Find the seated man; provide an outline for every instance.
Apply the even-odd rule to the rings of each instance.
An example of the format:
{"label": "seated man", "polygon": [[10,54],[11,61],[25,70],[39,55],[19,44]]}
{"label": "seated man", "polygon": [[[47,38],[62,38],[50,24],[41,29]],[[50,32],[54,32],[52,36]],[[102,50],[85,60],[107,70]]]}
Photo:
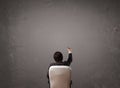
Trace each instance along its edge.
{"label": "seated man", "polygon": [[[70,48],[67,49],[68,53],[68,57],[67,61],[63,61],[63,57],[62,53],[58,51],[54,53],[54,58],[55,62],[50,64],[50,65],[48,69],[47,76],[49,85],[50,85],[49,78],[49,69],[51,66],[70,66],[70,65],[72,61],[72,49]],[[70,84],[71,86],[72,82],[72,80]]]}

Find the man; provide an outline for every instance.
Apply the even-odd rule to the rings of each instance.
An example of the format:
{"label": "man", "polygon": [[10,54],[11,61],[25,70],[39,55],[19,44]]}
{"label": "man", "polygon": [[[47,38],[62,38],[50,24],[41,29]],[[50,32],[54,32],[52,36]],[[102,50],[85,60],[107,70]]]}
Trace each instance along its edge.
{"label": "man", "polygon": [[[48,70],[49,71],[50,66],[60,66],[58,65],[70,66],[70,65],[72,61],[72,49],[71,48],[67,48],[68,53],[68,57],[67,61],[63,61],[63,57],[62,53],[58,51],[54,53],[53,57],[55,61],[54,63],[51,63],[49,67]],[[48,71],[47,74],[48,82],[49,84],[49,73]],[[72,85],[72,80],[71,83]]]}

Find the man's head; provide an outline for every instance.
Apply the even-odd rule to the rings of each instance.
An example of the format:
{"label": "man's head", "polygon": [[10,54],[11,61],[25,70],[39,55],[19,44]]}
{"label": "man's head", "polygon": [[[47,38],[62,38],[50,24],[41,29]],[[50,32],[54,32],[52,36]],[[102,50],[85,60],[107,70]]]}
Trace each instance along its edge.
{"label": "man's head", "polygon": [[57,62],[61,62],[63,60],[63,56],[61,52],[58,51],[54,53],[54,57],[53,55],[55,61]]}

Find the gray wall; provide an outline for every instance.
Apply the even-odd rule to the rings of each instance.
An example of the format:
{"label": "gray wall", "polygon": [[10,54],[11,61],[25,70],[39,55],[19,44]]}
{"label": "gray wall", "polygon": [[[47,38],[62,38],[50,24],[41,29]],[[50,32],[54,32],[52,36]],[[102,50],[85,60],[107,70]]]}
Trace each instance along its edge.
{"label": "gray wall", "polygon": [[67,57],[67,53],[66,48],[70,46],[73,50],[73,62],[71,66],[72,68],[72,77],[73,83],[72,88],[120,88],[120,28],[120,0],[7,0],[1,0],[0,3],[0,88],[48,88],[47,80],[46,75],[47,70],[50,63],[53,62],[53,55],[55,51],[59,51],[63,52],[64,58],[66,61]]}

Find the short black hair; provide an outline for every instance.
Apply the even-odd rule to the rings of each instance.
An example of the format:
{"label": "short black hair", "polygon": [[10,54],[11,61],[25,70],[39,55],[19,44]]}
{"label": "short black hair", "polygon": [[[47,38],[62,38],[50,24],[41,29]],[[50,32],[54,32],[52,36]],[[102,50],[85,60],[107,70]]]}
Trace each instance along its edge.
{"label": "short black hair", "polygon": [[61,52],[58,51],[54,53],[54,57],[53,55],[55,61],[57,62],[61,62],[63,60],[63,56]]}

